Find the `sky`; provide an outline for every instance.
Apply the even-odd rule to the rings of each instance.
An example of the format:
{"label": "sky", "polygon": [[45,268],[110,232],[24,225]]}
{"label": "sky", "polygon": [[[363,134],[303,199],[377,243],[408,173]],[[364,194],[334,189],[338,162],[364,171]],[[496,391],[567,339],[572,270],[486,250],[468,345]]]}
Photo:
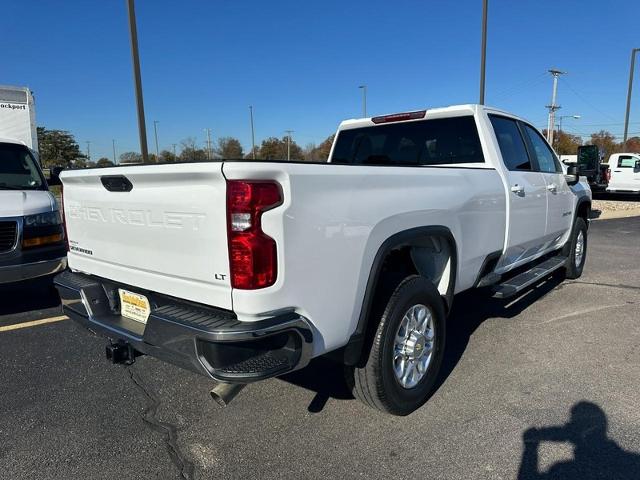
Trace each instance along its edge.
{"label": "sky", "polygon": [[[362,96],[358,86],[366,84],[368,115],[478,102],[482,0],[325,0],[321,1],[197,0],[135,0],[145,107],[150,153],[155,151],[153,120],[157,121],[159,149],[168,149],[191,136],[203,147],[209,127],[214,140],[222,136],[238,137],[247,151],[252,146],[248,105],[254,106],[256,143],[269,136],[282,137],[289,128],[297,144],[319,143],[334,132],[341,120],[362,116]],[[485,103],[523,116],[541,128],[545,128],[553,81],[547,70],[554,67],[566,72],[558,84],[559,115],[580,115],[581,119],[563,119],[563,130],[585,136],[602,128],[622,137],[631,47],[640,47],[640,2],[633,0],[489,0],[486,93]],[[91,158],[112,157],[112,138],[119,153],[139,150],[127,14],[125,0],[3,0],[2,45],[0,56],[0,84],[28,86],[35,93],[37,125],[71,131],[83,150],[91,141]],[[640,57],[636,65],[637,86],[632,99],[630,133],[640,134]]]}

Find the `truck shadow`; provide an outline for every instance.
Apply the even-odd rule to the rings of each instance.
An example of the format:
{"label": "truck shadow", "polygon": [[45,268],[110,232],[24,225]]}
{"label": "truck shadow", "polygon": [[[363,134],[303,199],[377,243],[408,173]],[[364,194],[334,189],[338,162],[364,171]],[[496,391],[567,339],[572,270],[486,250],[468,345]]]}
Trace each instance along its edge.
{"label": "truck shadow", "polygon": [[53,286],[52,280],[38,280],[16,284],[0,286],[0,316],[16,314],[47,309],[61,305],[59,296]]}
{"label": "truck shadow", "polygon": [[[492,298],[488,290],[473,290],[464,292],[457,296],[447,323],[447,343],[440,373],[433,392],[434,393],[442,386],[461,360],[471,337],[479,326],[488,318],[499,318],[510,319],[515,317],[561,284],[563,280],[560,276],[553,276],[544,280],[516,299],[502,300]],[[321,411],[329,399],[349,400],[354,398],[344,379],[343,367],[327,358],[321,357],[312,361],[306,368],[281,377],[281,380],[315,392],[316,395],[308,407],[309,412],[316,413]]]}
{"label": "truck shadow", "polygon": [[[562,479],[567,480],[616,479],[637,479],[640,474],[640,454],[624,450],[607,435],[608,419],[602,408],[592,402],[580,401],[571,408],[569,421],[563,425],[539,428],[530,428],[522,434],[523,450],[518,476],[518,480]],[[539,459],[540,455],[539,446],[544,443],[568,443],[573,447],[574,459],[560,461],[541,471]]]}
{"label": "truck shadow", "polygon": [[480,325],[489,318],[513,319],[533,304],[561,285],[564,280],[560,275],[555,275],[543,280],[520,296],[505,300],[492,298],[490,292],[484,289],[472,290],[462,293],[455,298],[454,305],[448,319],[447,326],[447,343],[441,371],[434,392],[442,385],[453,371],[462,357],[471,337]]}

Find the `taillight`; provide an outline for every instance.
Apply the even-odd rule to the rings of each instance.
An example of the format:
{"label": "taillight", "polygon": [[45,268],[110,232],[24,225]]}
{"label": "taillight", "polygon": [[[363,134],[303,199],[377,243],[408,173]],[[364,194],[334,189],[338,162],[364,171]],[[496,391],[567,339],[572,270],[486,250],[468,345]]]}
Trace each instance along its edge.
{"label": "taillight", "polygon": [[282,195],[280,185],[274,181],[229,180],[227,184],[227,198],[228,238],[231,284],[233,288],[250,290],[267,287],[275,283],[277,275],[277,250],[275,240],[262,232],[261,217],[264,212],[277,206],[282,203]]}

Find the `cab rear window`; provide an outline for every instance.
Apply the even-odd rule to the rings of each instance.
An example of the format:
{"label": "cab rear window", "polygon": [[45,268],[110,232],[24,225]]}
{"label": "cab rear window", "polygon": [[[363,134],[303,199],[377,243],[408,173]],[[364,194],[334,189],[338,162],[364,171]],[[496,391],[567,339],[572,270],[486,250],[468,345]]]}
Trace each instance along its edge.
{"label": "cab rear window", "polygon": [[636,162],[640,159],[636,157],[630,156],[620,156],[618,160],[618,168],[635,168]]}
{"label": "cab rear window", "polygon": [[484,159],[477,129],[473,115],[449,118],[385,124],[377,126],[343,130],[338,134],[331,162],[339,164],[397,166],[437,165],[448,164],[483,163]]}

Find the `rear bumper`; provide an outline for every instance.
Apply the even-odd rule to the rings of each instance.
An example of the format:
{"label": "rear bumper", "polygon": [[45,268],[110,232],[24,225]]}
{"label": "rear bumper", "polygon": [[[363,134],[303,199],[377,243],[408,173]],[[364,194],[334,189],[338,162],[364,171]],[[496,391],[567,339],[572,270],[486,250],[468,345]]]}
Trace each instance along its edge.
{"label": "rear bumper", "polygon": [[[96,277],[67,271],[55,277],[55,284],[60,294],[65,314],[90,330],[114,341],[126,342],[139,352],[223,382],[234,383],[248,383],[280,375],[306,366],[311,356],[313,336],[311,327],[305,318],[293,312],[287,312],[264,320],[253,322],[243,322],[238,320],[233,312],[181,301],[174,298],[138,289]],[[120,316],[118,287],[146,294],[151,306],[151,312],[146,325]]]}
{"label": "rear bumper", "polygon": [[66,269],[67,263],[66,257],[19,264],[0,266],[0,284],[7,284],[34,279],[58,273]]}

